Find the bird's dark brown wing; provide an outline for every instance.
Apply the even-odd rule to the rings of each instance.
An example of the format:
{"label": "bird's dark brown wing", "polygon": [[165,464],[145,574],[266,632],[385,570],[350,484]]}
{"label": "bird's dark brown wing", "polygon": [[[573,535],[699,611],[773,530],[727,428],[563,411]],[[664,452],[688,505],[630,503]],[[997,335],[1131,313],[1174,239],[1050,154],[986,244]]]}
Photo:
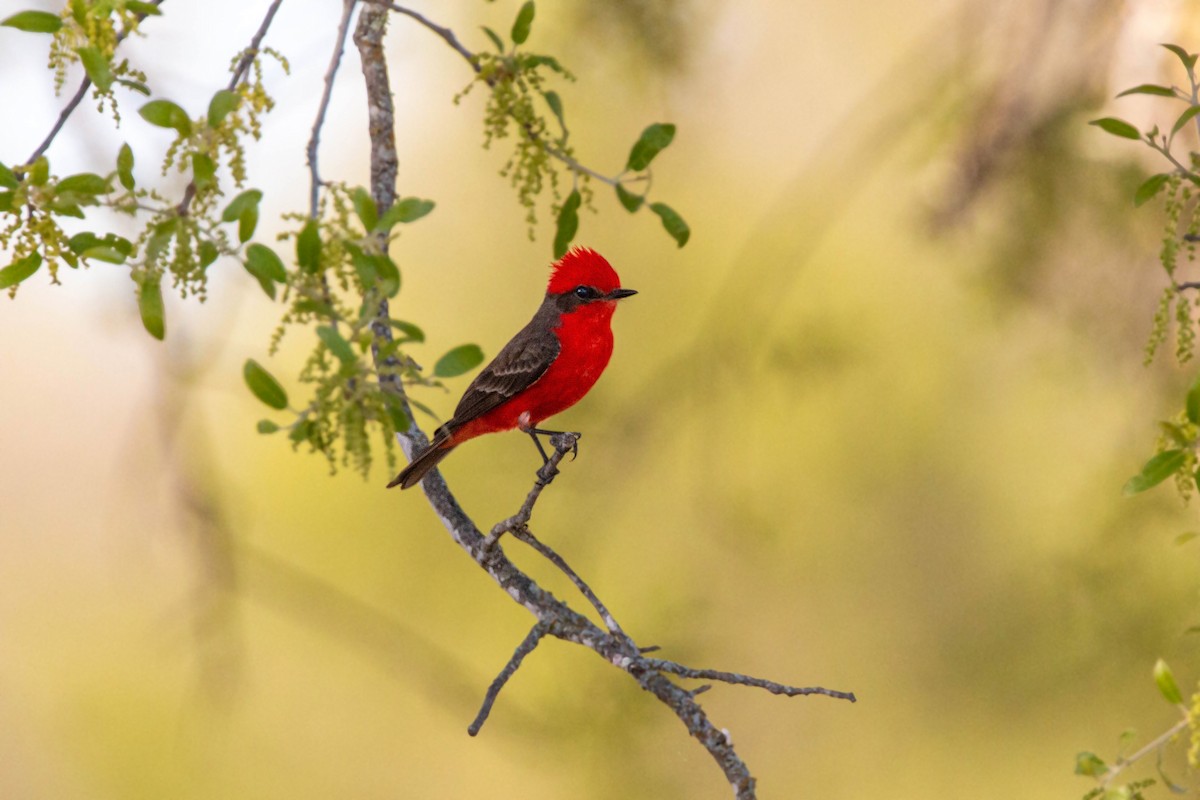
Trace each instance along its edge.
{"label": "bird's dark brown wing", "polygon": [[452,420],[446,425],[457,427],[490,411],[530,386],[546,372],[558,354],[560,346],[551,329],[552,325],[545,317],[557,316],[557,311],[546,303],[527,326],[517,333],[472,382],[457,405]]}

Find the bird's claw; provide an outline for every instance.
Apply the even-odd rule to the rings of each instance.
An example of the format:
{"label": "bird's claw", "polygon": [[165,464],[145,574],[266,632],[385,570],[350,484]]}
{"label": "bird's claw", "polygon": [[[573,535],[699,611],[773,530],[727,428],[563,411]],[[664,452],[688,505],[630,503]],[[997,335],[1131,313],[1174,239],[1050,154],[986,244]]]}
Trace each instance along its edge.
{"label": "bird's claw", "polygon": [[572,454],[572,461],[577,458],[579,447],[579,440],[581,437],[581,433],[575,432],[562,432],[554,434],[550,438],[550,443],[557,450],[565,452],[569,446]]}

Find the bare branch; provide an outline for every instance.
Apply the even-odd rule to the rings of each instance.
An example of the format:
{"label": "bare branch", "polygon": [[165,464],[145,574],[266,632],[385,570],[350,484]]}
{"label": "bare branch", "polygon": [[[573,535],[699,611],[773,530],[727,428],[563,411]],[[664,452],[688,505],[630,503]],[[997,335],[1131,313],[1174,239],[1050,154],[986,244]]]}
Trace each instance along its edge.
{"label": "bare branch", "polygon": [[516,514],[496,524],[492,529],[485,541],[485,545],[490,547],[505,533],[526,528],[531,516],[533,507],[544,488],[549,484],[558,473],[557,467],[567,453],[577,450],[577,444],[581,434],[575,433],[555,434],[561,438],[553,442],[556,451],[537,474],[537,480]]}
{"label": "bare branch", "polygon": [[674,662],[660,659],[645,659],[646,664],[651,668],[686,678],[705,680],[714,680],[726,683],[761,688],[773,694],[788,696],[819,695],[856,702],[854,693],[827,689],[822,687],[795,687],[742,674],[715,670],[690,668]]}
{"label": "bare branch", "polygon": [[565,561],[559,554],[536,538],[524,525],[513,530],[513,536],[530,545],[567,575],[579,591],[594,607],[607,627],[610,633],[623,639],[633,647],[632,642],[603,603],[592,590]]}
{"label": "bare branch", "polygon": [[451,29],[437,25],[417,12],[390,2],[383,2],[383,0],[369,0],[386,7],[390,10],[413,18],[421,24],[441,37],[469,63],[478,74],[481,70],[474,53],[461,44]]}
{"label": "bare branch", "polygon": [[481,708],[475,719],[468,728],[469,735],[476,736],[489,716],[492,708],[502,688],[517,670],[524,659],[537,645],[548,630],[548,626],[540,620],[517,648],[507,664],[490,685]]}
{"label": "bare branch", "polygon": [[247,72],[255,57],[259,54],[261,43],[267,32],[283,0],[273,0],[249,45],[243,52],[242,57],[238,63],[226,88],[230,91],[234,90],[241,81],[245,79]]}
{"label": "bare branch", "polygon": [[310,196],[309,217],[316,218],[318,211],[318,200],[321,183],[318,166],[318,151],[321,132],[331,98],[334,80],[341,61],[350,20],[357,0],[343,0],[343,12],[338,29],[333,53],[325,75],[323,92],[306,151],[310,175]]}

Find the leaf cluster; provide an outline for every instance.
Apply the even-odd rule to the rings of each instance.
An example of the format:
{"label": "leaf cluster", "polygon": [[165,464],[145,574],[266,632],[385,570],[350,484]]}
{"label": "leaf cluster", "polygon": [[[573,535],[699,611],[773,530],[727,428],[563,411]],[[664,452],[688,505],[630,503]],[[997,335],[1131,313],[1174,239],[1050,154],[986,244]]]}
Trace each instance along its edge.
{"label": "leaf cluster", "polygon": [[[280,380],[255,359],[247,359],[242,372],[249,390],[275,413],[257,425],[262,434],[285,432],[293,445],[321,453],[332,467],[349,466],[366,474],[372,462],[372,441],[381,435],[392,466],[397,433],[411,426],[406,408],[381,387],[386,382],[433,388],[480,365],[485,355],[476,344],[454,346],[425,371],[409,353],[426,339],[421,327],[380,312],[402,289],[402,274],[389,246],[405,227],[433,211],[434,201],[406,196],[381,209],[366,189],[335,182],[320,182],[314,214],[284,213],[284,231],[274,243],[256,239],[266,200],[265,189],[251,185],[244,144],[263,135],[263,119],[276,105],[265,84],[263,63],[273,60],[288,74],[288,60],[270,48],[243,49],[231,56],[229,84],[215,89],[204,107],[191,109],[154,91],[146,77],[115,56],[119,45],[129,35],[142,35],[145,18],[161,16],[160,0],[69,0],[61,13],[23,10],[0,21],[0,36],[15,31],[49,37],[50,64],[60,89],[70,66],[80,64],[98,101],[119,123],[118,105],[132,92],[138,103],[135,121],[166,133],[159,151],[136,153],[128,143],[119,148],[109,169],[59,176],[45,153],[54,134],[25,163],[0,160],[0,247],[12,255],[0,271],[0,287],[14,297],[22,284],[43,270],[58,284],[64,267],[75,270],[99,263],[128,270],[142,326],[160,340],[168,334],[169,294],[205,299],[212,272],[237,264],[283,313],[268,350],[276,354],[287,332],[308,354],[294,380]],[[647,206],[681,247],[691,233],[682,218],[664,203],[648,201],[652,162],[674,141],[675,126],[661,123],[648,126],[632,147],[624,169],[612,179],[581,165],[574,156],[561,97],[550,85],[551,79],[575,80],[555,57],[525,51],[537,12],[532,0],[521,5],[506,38],[484,28],[496,51],[467,55],[478,76],[469,87],[486,85],[485,146],[510,138],[515,147],[502,172],[516,189],[532,235],[537,199],[549,190],[556,222],[555,253],[565,252],[579,231],[579,209],[591,206],[593,177],[614,186],[619,204],[631,213]],[[133,222],[120,232],[100,229],[89,214],[98,207],[120,213]],[[159,163],[159,177],[182,176],[187,184],[181,196],[147,177],[139,163]],[[410,407],[433,414],[410,394]]]}
{"label": "leaf cluster", "polygon": [[[518,203],[525,208],[529,237],[535,238],[538,200],[547,189],[551,195],[550,209],[556,218],[553,257],[562,257],[578,233],[580,208],[593,208],[594,193],[590,182],[596,178],[614,187],[619,204],[632,214],[645,205],[658,217],[667,232],[681,248],[690,239],[690,227],[673,208],[662,202],[645,203],[652,181],[651,162],[674,141],[675,125],[659,122],[646,127],[632,147],[624,169],[611,178],[583,167],[575,158],[562,99],[557,91],[547,88],[551,75],[570,81],[576,78],[554,57],[520,50],[530,35],[536,10],[533,0],[523,3],[512,25],[509,43],[492,28],[482,28],[495,50],[471,54],[477,77],[454,98],[457,104],[477,86],[485,85],[489,92],[484,111],[484,149],[499,140],[513,139],[513,150],[501,171],[517,192]],[[563,197],[563,173],[571,177],[571,190]]]}

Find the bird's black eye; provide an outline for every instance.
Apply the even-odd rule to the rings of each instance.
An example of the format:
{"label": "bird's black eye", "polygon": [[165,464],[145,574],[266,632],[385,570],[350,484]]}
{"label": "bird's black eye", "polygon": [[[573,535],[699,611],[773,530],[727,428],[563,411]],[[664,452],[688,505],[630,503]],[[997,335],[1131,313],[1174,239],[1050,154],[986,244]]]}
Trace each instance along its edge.
{"label": "bird's black eye", "polygon": [[591,300],[599,297],[599,292],[594,287],[583,285],[579,285],[574,290],[574,294],[579,298],[583,300]]}

